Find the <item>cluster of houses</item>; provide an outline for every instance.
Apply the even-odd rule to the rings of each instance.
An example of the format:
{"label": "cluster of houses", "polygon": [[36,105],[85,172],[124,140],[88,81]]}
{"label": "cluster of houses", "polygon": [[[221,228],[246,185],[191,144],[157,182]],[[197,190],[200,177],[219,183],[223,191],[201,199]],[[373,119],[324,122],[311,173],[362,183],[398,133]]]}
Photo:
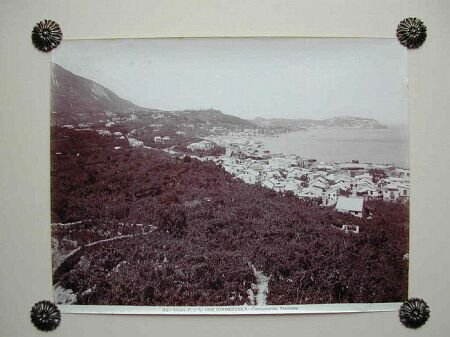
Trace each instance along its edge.
{"label": "cluster of houses", "polygon": [[364,201],[370,199],[378,199],[390,202],[407,202],[410,196],[409,179],[409,170],[397,168],[391,165],[361,164],[357,162],[349,163],[318,163],[314,160],[302,158],[295,155],[272,154],[264,150],[261,144],[250,138],[229,136],[225,137],[215,136],[208,140],[226,147],[226,155],[213,159],[227,171],[247,183],[261,185],[279,192],[291,192],[300,198],[312,199],[324,206],[333,206],[339,211],[346,212],[362,218]]}
{"label": "cluster of houses", "polygon": [[[389,202],[408,202],[410,197],[409,170],[397,168],[392,165],[384,165],[353,162],[349,163],[318,163],[313,159],[309,159],[294,155],[273,154],[263,148],[263,144],[246,134],[234,134],[210,136],[201,141],[189,144],[187,147],[192,150],[209,150],[218,145],[226,148],[226,153],[219,157],[203,157],[198,160],[213,160],[231,174],[249,184],[257,184],[279,192],[290,192],[300,198],[315,200],[319,205],[334,207],[339,211],[363,217],[364,200],[377,199]],[[129,144],[136,147],[143,146],[142,142],[132,137],[134,132],[124,135],[119,132],[112,133],[107,130],[96,130],[100,135],[109,135],[128,140]],[[167,143],[171,141],[170,137],[155,136],[154,143]]]}
{"label": "cluster of houses", "polygon": [[[134,138],[135,132],[135,130],[134,130],[130,132],[125,135],[121,132],[117,131],[116,132],[112,132],[108,130],[102,129],[97,129],[96,131],[99,135],[106,136],[113,136],[117,138],[122,140],[126,139],[131,147],[140,147],[145,146],[143,142]],[[116,147],[113,149],[117,150],[121,148],[122,147]]]}

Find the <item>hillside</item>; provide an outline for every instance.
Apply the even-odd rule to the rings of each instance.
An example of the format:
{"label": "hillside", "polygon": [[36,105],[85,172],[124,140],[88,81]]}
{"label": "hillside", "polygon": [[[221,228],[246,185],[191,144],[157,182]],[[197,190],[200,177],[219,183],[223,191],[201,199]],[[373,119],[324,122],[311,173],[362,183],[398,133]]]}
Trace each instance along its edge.
{"label": "hillside", "polygon": [[[356,302],[394,302],[406,299],[408,264],[402,257],[408,252],[408,209],[405,205],[372,201],[373,219],[364,220],[311,204],[289,194],[281,194],[259,186],[245,184],[211,162],[202,162],[188,158],[182,160],[171,157],[162,151],[129,147],[126,141],[112,136],[101,136],[95,132],[53,127],[51,164],[53,273],[54,286],[68,293],[73,292],[72,298],[79,304],[186,305],[242,305],[249,302],[249,290],[256,281],[251,265],[269,277],[267,303],[272,304],[290,304]],[[347,234],[333,227],[354,223],[361,227],[361,234]]]}
{"label": "hillside", "polygon": [[206,110],[186,110],[174,112],[176,116],[183,119],[189,123],[200,123],[218,127],[234,126],[238,127],[242,129],[249,128],[253,128],[257,127],[257,125],[247,120],[231,115],[222,113],[221,111],[213,109]]}
{"label": "hillside", "polygon": [[108,121],[121,119],[129,121],[128,117],[134,115],[133,123],[135,127],[141,121],[143,126],[153,123],[161,124],[172,129],[180,129],[183,124],[193,125],[198,129],[208,130],[213,127],[218,127],[228,129],[237,129],[253,128],[257,126],[249,121],[231,115],[225,114],[218,110],[211,109],[205,110],[163,111],[157,109],[143,108],[123,99],[107,88],[93,81],[77,75],[54,63],[53,62],[52,75],[52,125],[74,125],[90,123],[106,125]]}
{"label": "hillside", "polygon": [[129,114],[130,112],[143,109],[128,101],[121,98],[107,88],[95,82],[72,73],[53,62],[52,67],[52,84],[51,88],[52,100],[51,104],[52,116],[52,123],[57,125],[96,122],[100,120],[106,120],[108,116],[114,113],[121,114]]}

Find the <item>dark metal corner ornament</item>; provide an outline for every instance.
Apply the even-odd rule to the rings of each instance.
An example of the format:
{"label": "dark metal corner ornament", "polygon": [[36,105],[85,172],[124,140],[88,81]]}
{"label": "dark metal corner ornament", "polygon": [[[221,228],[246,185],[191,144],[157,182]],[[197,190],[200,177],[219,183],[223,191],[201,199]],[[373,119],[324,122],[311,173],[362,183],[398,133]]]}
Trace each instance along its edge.
{"label": "dark metal corner ornament", "polygon": [[397,37],[401,44],[409,49],[413,49],[418,48],[423,44],[427,37],[427,28],[421,20],[416,18],[406,18],[400,22],[397,28]]}
{"label": "dark metal corner ornament", "polygon": [[53,303],[49,301],[44,300],[36,303],[31,310],[31,322],[35,325],[37,329],[44,331],[51,331],[55,329],[59,326],[61,319],[61,314],[57,306]]}
{"label": "dark metal corner ornament", "polygon": [[51,20],[45,20],[40,22],[35,25],[32,31],[32,41],[34,46],[41,51],[48,52],[57,47],[60,43],[62,39],[62,32],[59,25],[55,22]]}
{"label": "dark metal corner ornament", "polygon": [[400,308],[399,312],[400,320],[406,327],[415,329],[420,327],[427,321],[430,315],[430,311],[429,307],[426,302],[422,299],[416,298],[410,298],[403,303]]}

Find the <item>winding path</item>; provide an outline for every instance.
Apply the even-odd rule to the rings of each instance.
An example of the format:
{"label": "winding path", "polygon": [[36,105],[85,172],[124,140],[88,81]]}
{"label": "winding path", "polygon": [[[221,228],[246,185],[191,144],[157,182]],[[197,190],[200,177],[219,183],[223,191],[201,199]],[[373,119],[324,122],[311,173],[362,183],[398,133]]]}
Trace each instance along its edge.
{"label": "winding path", "polygon": [[[137,234],[124,235],[116,236],[111,238],[99,240],[88,244],[84,245],[84,247],[92,247],[100,244],[127,238],[137,237],[150,234],[150,233],[154,232],[157,228],[156,226],[152,226],[151,229],[146,232],[141,233]],[[54,270],[55,270],[61,266],[67,259],[74,255],[81,250],[81,246],[69,252],[61,261],[60,260],[57,266],[54,266]]]}
{"label": "winding path", "polygon": [[256,278],[256,284],[252,287],[251,291],[253,296],[250,296],[251,302],[253,302],[252,305],[263,306],[267,305],[267,297],[269,290],[269,283],[270,277],[263,274],[263,271],[257,271],[253,264],[251,267]]}

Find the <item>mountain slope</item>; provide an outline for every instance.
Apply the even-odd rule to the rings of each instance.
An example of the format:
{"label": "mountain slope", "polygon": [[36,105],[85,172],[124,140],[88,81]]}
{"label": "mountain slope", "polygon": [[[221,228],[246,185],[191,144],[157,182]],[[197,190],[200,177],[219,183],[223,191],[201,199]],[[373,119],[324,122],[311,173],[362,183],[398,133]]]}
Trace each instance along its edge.
{"label": "mountain slope", "polygon": [[244,119],[231,115],[222,113],[220,110],[210,109],[206,110],[189,110],[177,111],[173,113],[178,117],[183,119],[186,123],[196,123],[205,124],[213,126],[234,126],[244,128],[254,128],[258,126],[256,124],[248,120]]}
{"label": "mountain slope", "polygon": [[107,115],[111,113],[126,114],[136,110],[142,110],[142,108],[132,103],[117,96],[114,92],[95,82],[72,73],[57,64],[53,63],[52,70],[52,84],[51,88],[52,98],[51,106],[52,112],[52,123],[57,125],[68,124],[74,124],[98,121],[100,119],[105,119]]}
{"label": "mountain slope", "polygon": [[[171,112],[154,109],[148,109],[140,107],[127,100],[121,98],[109,89],[91,80],[84,78],[73,73],[54,63],[53,62],[52,81],[52,124],[56,125],[89,123],[95,123],[102,120],[105,121],[112,117],[127,116],[132,113],[136,113],[141,118],[147,119],[152,119],[164,125],[193,124],[197,127],[206,126],[211,127],[254,128],[257,126],[250,121],[233,116],[225,114],[218,110],[211,109],[205,110],[188,110]],[[152,113],[156,113],[153,118]]]}

